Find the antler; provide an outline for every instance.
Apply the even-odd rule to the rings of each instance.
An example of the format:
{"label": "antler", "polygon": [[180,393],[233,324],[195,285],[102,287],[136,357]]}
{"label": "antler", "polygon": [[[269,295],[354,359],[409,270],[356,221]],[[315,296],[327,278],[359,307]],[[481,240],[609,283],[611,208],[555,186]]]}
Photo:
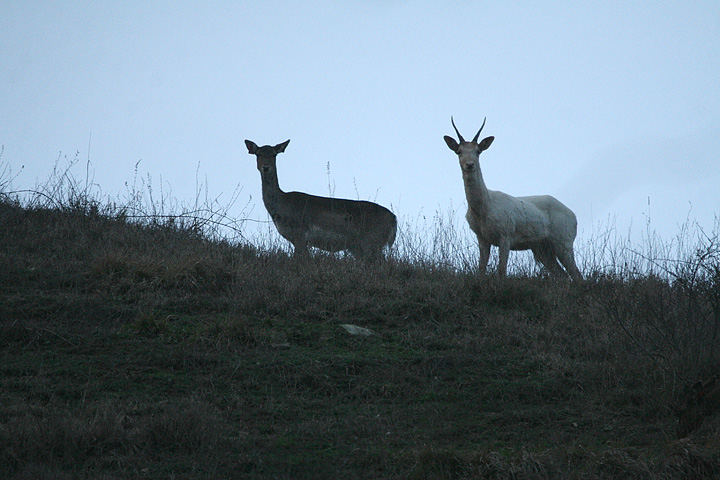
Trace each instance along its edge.
{"label": "antler", "polygon": [[451,115],[451,121],[454,128],[458,136],[461,143],[465,141],[461,134],[459,132],[456,126],[455,126],[453,117]]}
{"label": "antler", "polygon": [[477,133],[473,139],[473,143],[477,143],[477,141],[481,132],[484,127],[486,120],[486,116],[485,118],[482,125],[480,129]]}

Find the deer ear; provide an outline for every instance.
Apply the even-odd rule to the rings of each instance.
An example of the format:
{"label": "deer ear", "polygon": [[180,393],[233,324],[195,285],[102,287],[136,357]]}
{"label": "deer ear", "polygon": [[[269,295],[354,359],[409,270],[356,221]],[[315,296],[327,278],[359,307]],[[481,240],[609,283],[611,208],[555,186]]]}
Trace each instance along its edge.
{"label": "deer ear", "polygon": [[490,136],[485,138],[479,143],[479,147],[481,151],[487,150],[493,142],[494,140],[494,136]]}
{"label": "deer ear", "polygon": [[457,153],[459,146],[456,140],[453,138],[449,136],[444,136],[444,139],[448,147],[453,151]]}
{"label": "deer ear", "polygon": [[249,140],[245,140],[245,143],[248,150],[249,154],[254,154],[256,153],[258,149],[257,145],[253,142]]}
{"label": "deer ear", "polygon": [[284,142],[275,146],[274,148],[276,152],[276,153],[280,153],[284,152],[286,148],[290,141],[291,140],[288,140]]}

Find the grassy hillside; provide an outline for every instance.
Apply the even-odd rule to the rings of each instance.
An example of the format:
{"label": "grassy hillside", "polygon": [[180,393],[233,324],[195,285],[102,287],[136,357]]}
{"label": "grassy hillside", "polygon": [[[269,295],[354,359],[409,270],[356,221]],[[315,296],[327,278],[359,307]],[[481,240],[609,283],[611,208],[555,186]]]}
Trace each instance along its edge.
{"label": "grassy hillside", "polygon": [[[682,400],[685,386],[716,371],[720,361],[720,266],[711,240],[707,252],[666,278],[652,275],[612,276],[587,271],[588,281],[577,284],[538,277],[478,278],[472,273],[399,258],[371,268],[349,259],[324,258],[296,262],[285,254],[211,239],[200,230],[167,220],[139,224],[128,220],[125,211],[87,202],[62,201],[42,206],[24,204],[0,195],[0,478],[92,479],[153,478],[433,479],[720,478],[720,415],[710,412],[690,435],[678,440],[672,406]],[[372,336],[350,335],[345,323],[371,329]]]}

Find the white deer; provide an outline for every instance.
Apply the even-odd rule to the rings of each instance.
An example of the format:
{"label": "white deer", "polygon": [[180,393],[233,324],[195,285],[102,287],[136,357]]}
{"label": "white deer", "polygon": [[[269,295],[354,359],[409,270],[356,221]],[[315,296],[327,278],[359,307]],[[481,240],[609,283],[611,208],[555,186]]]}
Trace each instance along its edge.
{"label": "white deer", "polygon": [[374,261],[382,258],[382,252],[385,246],[391,247],[395,240],[397,224],[396,216],[389,210],[373,202],[321,197],[299,192],[283,192],[279,186],[276,164],[277,154],[284,152],[290,140],[275,146],[265,146],[259,147],[252,141],[244,140],[249,152],[257,157],[257,167],[261,175],[263,201],[279,233],[294,245],[294,255],[307,256],[311,246],[330,252],[348,251],[358,258],[365,260]]}
{"label": "white deer", "polygon": [[532,250],[535,260],[544,266],[553,275],[562,274],[563,270],[557,260],[564,266],[566,273],[576,280],[583,279],[574,260],[573,244],[577,231],[577,222],[575,214],[561,202],[550,195],[514,197],[499,191],[488,190],[484,182],[478,156],[492,144],[494,137],[490,136],[478,143],[479,136],[485,124],[485,120],[472,141],[468,142],[461,136],[451,116],[451,121],[460,142],[449,136],[443,137],[448,147],[458,155],[468,204],[466,219],[477,237],[480,251],[479,270],[482,275],[486,272],[491,245],[499,247],[498,273],[502,276],[506,275],[509,250]]}

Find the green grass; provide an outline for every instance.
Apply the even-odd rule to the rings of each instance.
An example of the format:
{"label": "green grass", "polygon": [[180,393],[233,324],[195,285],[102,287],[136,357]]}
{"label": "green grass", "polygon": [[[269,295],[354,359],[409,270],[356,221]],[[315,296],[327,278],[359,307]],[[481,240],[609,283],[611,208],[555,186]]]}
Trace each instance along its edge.
{"label": "green grass", "polygon": [[[202,227],[159,216],[143,222],[128,217],[126,209],[70,193],[49,204],[23,202],[3,194],[0,211],[0,477],[63,479],[179,478],[556,479],[605,478],[719,478],[720,472],[720,415],[710,415],[691,436],[678,440],[671,406],[681,398],[684,386],[718,367],[718,257],[689,255],[671,275],[586,268],[587,282],[575,283],[531,276],[477,278],[471,268],[450,267],[447,260],[397,255],[385,264],[368,267],[349,259],[320,257],[298,262],[281,251],[261,249],[205,233]],[[374,336],[354,337],[340,327],[344,323],[372,329]],[[435,245],[453,237],[436,234]]]}

